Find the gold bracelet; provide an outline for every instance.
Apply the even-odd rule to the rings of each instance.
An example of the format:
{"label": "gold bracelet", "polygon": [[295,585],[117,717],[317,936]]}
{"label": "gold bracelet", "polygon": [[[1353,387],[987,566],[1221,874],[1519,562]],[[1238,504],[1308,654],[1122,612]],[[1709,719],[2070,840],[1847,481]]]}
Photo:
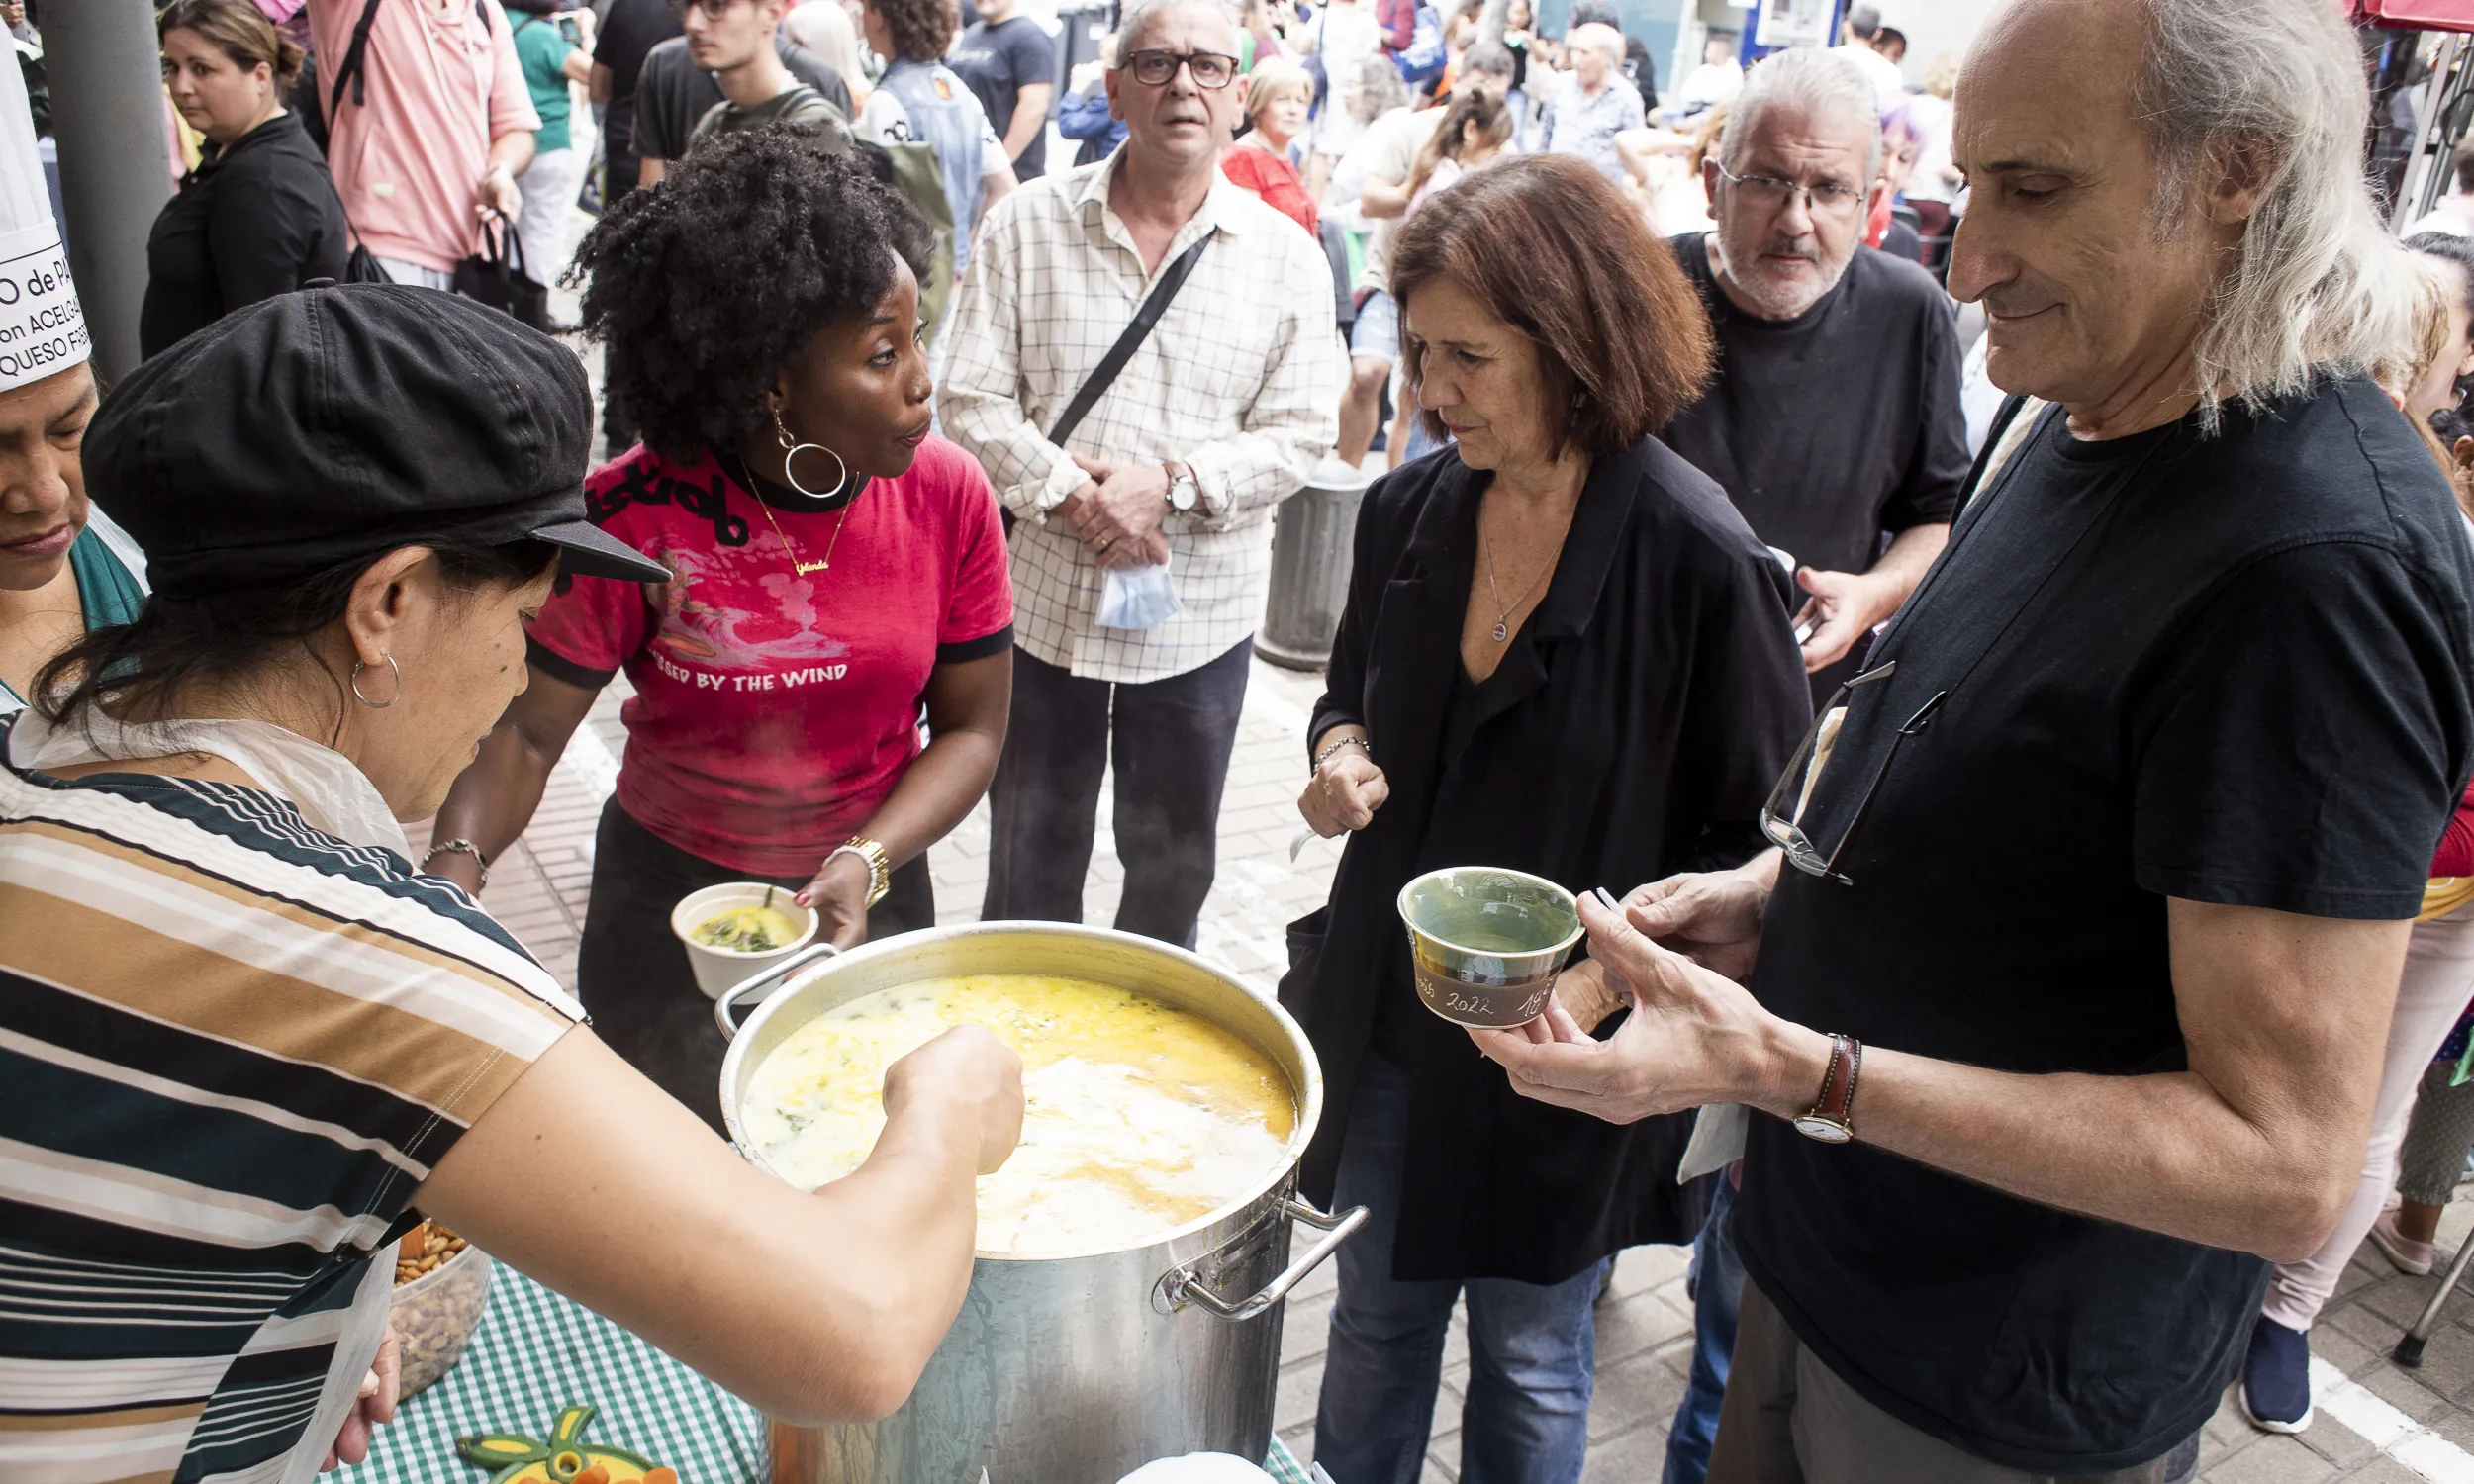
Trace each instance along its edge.
{"label": "gold bracelet", "polygon": [[855,835],[828,855],[824,864],[828,867],[834,859],[845,853],[857,855],[867,864],[870,874],[870,885],[865,905],[872,908],[889,893],[892,868],[889,855],[881,843],[869,837]]}

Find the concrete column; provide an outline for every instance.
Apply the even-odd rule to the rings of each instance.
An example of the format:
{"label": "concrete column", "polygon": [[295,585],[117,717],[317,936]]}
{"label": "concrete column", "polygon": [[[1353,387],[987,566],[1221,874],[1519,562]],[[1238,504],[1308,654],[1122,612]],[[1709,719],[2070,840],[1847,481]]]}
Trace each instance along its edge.
{"label": "concrete column", "polygon": [[52,100],[70,268],[93,341],[95,373],[107,383],[134,368],[140,361],[138,324],[147,277],[146,240],[154,219],[172,191],[159,55],[150,5],[117,0],[55,0],[42,8],[42,34]]}

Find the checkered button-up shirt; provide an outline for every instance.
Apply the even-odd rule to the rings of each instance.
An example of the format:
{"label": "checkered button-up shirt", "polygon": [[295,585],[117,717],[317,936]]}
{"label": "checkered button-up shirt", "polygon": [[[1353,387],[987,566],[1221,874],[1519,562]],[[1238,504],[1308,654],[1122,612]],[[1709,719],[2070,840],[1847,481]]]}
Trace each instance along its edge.
{"label": "checkered button-up shirt", "polygon": [[[1132,319],[1156,281],[1106,198],[1117,157],[1026,184],[991,209],[959,291],[938,404],[944,431],[979,460],[1016,522],[1010,541],[1017,643],[1036,657],[1086,678],[1141,683],[1188,673],[1229,650],[1256,629],[1268,592],[1270,515],[1334,446],[1346,362],[1337,340],[1330,267],[1318,244],[1287,218],[1217,175],[1202,206],[1172,240],[1161,269],[1206,233],[1214,236],[1168,312],[1061,449],[1046,431]],[[1196,510],[1164,517],[1180,613],[1147,631],[1096,626],[1104,576],[1063,521],[1044,517],[1088,480],[1069,453],[1110,461],[1186,461],[1200,487]]]}

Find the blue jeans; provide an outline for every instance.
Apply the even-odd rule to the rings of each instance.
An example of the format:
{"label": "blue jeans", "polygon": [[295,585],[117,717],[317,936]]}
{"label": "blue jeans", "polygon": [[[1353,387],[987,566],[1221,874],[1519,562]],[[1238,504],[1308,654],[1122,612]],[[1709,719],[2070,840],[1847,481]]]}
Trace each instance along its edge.
{"label": "blue jeans", "polygon": [[1695,1346],[1689,1381],[1670,1429],[1663,1484],[1703,1484],[1718,1425],[1736,1336],[1745,1273],[1732,1238],[1731,1210],[1737,1192],[1724,1171],[1719,1175],[1703,1227],[1695,1239],[1689,1282],[1694,1299]]}
{"label": "blue jeans", "polygon": [[1461,1431],[1463,1484],[1574,1484],[1581,1474],[1594,1377],[1593,1301],[1611,1257],[1559,1284],[1543,1286],[1505,1279],[1396,1281],[1391,1276],[1408,1107],[1408,1078],[1397,1066],[1370,1052],[1362,1067],[1336,1178],[1335,1208],[1366,1204],[1372,1219],[1338,1254],[1339,1280],[1317,1412],[1314,1460],[1339,1484],[1413,1484],[1420,1478],[1438,1391],[1446,1334],[1457,1301],[1465,1291],[1469,1305],[1470,1371]]}

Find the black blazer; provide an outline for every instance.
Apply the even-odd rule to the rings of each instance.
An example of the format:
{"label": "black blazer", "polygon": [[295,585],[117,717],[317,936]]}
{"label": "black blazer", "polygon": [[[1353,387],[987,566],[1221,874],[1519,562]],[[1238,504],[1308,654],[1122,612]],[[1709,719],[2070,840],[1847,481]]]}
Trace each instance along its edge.
{"label": "black blazer", "polygon": [[[1333,885],[1317,961],[1298,960],[1283,991],[1320,1056],[1328,1101],[1302,1171],[1305,1193],[1327,1203],[1379,996],[1393,996],[1412,1091],[1394,1269],[1400,1280],[1500,1277],[1552,1284],[1630,1244],[1689,1241],[1695,1220],[1673,1178],[1691,1122],[1682,1114],[1623,1127],[1520,1098],[1462,1031],[1416,1004],[1395,895],[1412,876],[1447,865],[1483,864],[1529,871],[1579,891],[1602,884],[1617,894],[1674,872],[1739,863],[1759,844],[1757,814],[1809,723],[1809,692],[1791,628],[1788,579],[1715,483],[1650,437],[1590,473],[1549,590],[1474,701],[1451,706],[1485,476],[1446,449],[1378,481],[1360,510],[1349,593],[1310,738],[1341,722],[1363,722],[1392,790],[1370,827],[1350,838]],[[1312,955],[1311,918],[1296,946]]]}
{"label": "black blazer", "polygon": [[151,356],[235,310],[301,287],[314,278],[343,279],[349,248],[345,219],[326,164],[296,115],[288,112],[267,121],[219,151],[214,145],[158,214],[147,242],[149,276],[140,325],[142,354]]}

